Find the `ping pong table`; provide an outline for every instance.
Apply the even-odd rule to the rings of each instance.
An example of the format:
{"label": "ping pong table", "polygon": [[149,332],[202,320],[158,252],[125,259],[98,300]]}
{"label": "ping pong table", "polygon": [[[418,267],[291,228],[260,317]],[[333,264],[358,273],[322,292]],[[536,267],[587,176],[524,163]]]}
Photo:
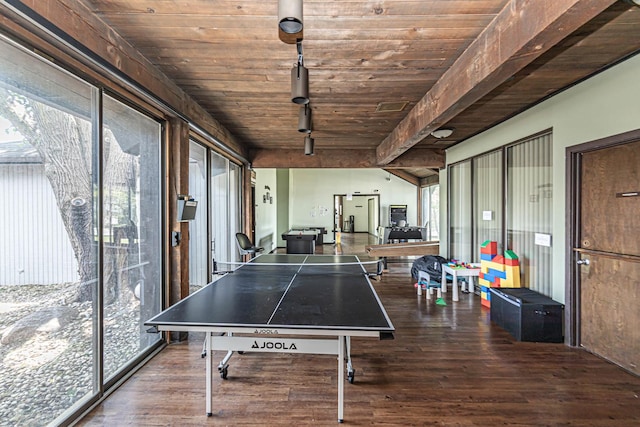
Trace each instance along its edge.
{"label": "ping pong table", "polygon": [[212,416],[213,350],[226,350],[227,354],[217,367],[222,379],[227,379],[229,360],[234,352],[271,352],[334,355],[338,360],[338,423],[344,419],[344,386],[346,369],[348,382],[353,383],[355,374],[350,357],[351,337],[372,337],[382,339],[393,339],[394,327],[372,285],[365,267],[357,256],[335,255],[305,255],[263,254],[216,280],[147,321],[145,325],[152,326],[151,332],[166,331],[205,332],[204,355],[206,359],[206,415]]}

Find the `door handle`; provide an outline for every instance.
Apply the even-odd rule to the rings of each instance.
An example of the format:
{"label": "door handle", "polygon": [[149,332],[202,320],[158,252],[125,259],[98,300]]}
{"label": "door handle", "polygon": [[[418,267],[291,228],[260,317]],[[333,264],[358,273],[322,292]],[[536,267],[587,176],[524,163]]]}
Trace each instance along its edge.
{"label": "door handle", "polygon": [[590,263],[589,259],[581,259],[576,261],[576,264],[581,265],[589,265]]}

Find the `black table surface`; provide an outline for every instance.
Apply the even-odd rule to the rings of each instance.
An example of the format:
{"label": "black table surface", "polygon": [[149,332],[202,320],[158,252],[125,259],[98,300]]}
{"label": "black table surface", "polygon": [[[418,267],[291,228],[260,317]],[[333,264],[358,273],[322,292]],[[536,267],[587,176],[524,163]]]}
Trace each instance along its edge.
{"label": "black table surface", "polygon": [[371,330],[383,333],[395,331],[393,326],[362,266],[356,256],[264,254],[256,258],[249,263],[226,275],[172,306],[145,323],[151,326],[197,326],[269,328],[348,330]]}

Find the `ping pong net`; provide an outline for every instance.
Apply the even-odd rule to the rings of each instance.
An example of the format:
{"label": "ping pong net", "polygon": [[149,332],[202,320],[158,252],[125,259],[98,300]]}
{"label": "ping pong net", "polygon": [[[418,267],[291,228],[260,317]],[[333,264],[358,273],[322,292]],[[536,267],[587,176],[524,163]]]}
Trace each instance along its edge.
{"label": "ping pong net", "polygon": [[233,273],[240,273],[253,274],[262,276],[295,274],[300,275],[342,276],[357,275],[375,275],[379,261],[361,261],[356,255],[312,255],[284,254],[262,254],[247,262],[219,262],[230,267],[228,271],[219,271],[218,274]]}

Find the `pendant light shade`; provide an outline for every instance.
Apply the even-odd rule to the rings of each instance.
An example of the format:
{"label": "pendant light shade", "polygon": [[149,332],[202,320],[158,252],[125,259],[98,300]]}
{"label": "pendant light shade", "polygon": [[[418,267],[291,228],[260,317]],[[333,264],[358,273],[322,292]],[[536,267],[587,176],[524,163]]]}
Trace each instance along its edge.
{"label": "pendant light shade", "polygon": [[305,155],[314,155],[314,138],[313,138],[309,135],[307,136],[306,136],[304,141]]}
{"label": "pendant light shade", "polygon": [[291,75],[291,94],[292,102],[303,105],[309,103],[308,71],[309,70],[300,63],[292,68]]}
{"label": "pendant light shade", "polygon": [[304,133],[311,133],[311,121],[312,111],[308,103],[300,107],[299,114],[298,127],[298,131]]}
{"label": "pendant light shade", "polygon": [[287,34],[297,34],[302,32],[303,28],[303,0],[279,0],[278,5],[278,23],[280,30]]}

